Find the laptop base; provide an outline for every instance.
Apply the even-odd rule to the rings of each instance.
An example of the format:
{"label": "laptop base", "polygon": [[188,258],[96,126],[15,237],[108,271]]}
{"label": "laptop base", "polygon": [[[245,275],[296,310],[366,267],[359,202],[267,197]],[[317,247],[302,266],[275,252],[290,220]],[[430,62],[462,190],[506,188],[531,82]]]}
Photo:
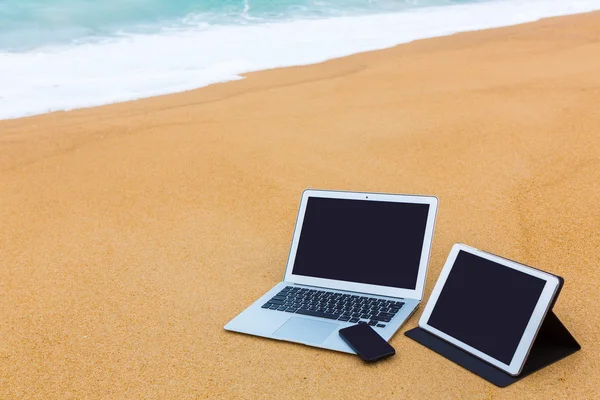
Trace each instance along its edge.
{"label": "laptop base", "polygon": [[[337,332],[341,329],[354,325],[349,321],[342,321],[271,310],[260,308],[270,299],[286,287],[295,284],[287,282],[281,282],[224,326],[225,330],[285,341],[300,343],[305,345],[354,354],[356,354],[340,336]],[[399,299],[405,303],[396,316],[383,328],[377,327],[373,328],[388,342],[402,325],[415,311],[420,303],[417,299]],[[314,288],[333,292],[346,293],[338,290],[321,288]]]}
{"label": "laptop base", "polygon": [[505,387],[525,377],[578,351],[582,348],[554,313],[550,311],[546,316],[526,360],[521,375],[513,376],[493,366],[446,341],[418,327],[404,333],[405,335],[495,385],[499,387]]}

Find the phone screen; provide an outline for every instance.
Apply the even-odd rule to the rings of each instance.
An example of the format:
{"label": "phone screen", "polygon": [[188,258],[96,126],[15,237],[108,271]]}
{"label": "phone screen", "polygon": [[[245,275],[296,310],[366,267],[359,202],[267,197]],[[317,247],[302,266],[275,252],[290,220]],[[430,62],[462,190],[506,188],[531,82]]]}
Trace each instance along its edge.
{"label": "phone screen", "polygon": [[390,345],[372,328],[366,324],[359,324],[357,325],[342,329],[339,332],[340,335],[353,350],[365,361],[370,362],[378,360],[395,354],[395,349]]}

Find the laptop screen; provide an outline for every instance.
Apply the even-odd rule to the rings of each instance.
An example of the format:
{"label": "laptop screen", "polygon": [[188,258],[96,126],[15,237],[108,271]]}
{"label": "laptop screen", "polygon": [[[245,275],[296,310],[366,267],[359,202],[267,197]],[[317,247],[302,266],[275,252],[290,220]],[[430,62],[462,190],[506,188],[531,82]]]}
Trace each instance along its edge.
{"label": "laptop screen", "polygon": [[309,197],[307,204],[292,273],[298,275],[415,290],[424,241],[429,208],[428,204],[403,203],[395,202]]}

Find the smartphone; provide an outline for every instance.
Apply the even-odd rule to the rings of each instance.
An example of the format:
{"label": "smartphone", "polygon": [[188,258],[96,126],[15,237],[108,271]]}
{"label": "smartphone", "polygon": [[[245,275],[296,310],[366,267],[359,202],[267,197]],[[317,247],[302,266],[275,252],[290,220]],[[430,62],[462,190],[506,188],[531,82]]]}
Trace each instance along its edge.
{"label": "smartphone", "polygon": [[366,362],[372,362],[391,356],[395,355],[395,349],[386,341],[370,326],[366,324],[358,324],[338,331],[342,339]]}

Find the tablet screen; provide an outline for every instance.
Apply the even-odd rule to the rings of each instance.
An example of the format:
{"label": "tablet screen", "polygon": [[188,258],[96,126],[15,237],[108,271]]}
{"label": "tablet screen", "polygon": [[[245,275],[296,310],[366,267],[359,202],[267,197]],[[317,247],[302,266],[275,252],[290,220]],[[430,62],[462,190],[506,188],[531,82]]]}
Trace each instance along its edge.
{"label": "tablet screen", "polygon": [[506,364],[510,364],[544,288],[546,281],[495,262],[461,250],[458,254],[427,323],[434,328]]}

